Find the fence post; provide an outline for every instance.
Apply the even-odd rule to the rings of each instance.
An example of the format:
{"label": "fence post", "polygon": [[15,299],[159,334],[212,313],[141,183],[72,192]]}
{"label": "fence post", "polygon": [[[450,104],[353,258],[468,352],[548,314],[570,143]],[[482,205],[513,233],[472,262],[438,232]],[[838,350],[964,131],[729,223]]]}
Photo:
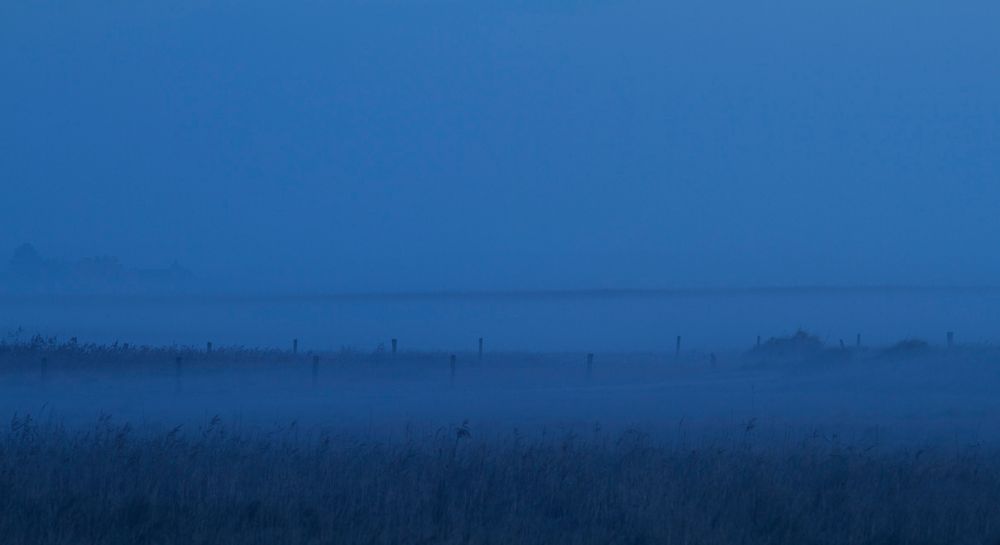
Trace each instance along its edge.
{"label": "fence post", "polygon": [[676,338],[675,354],[675,358],[679,358],[679,356],[681,348],[681,337],[679,334]]}
{"label": "fence post", "polygon": [[950,350],[953,346],[954,342],[954,332],[950,331],[948,332],[947,333],[947,346]]}
{"label": "fence post", "polygon": [[392,338],[394,339],[391,339],[391,350],[392,354],[396,354],[397,352],[397,348],[398,342],[396,338]]}
{"label": "fence post", "polygon": [[861,348],[861,335],[859,332],[856,336],[856,348]]}
{"label": "fence post", "polygon": [[481,361],[483,357],[484,346],[484,342],[482,337],[481,336],[478,340],[478,359]]}
{"label": "fence post", "polygon": [[207,354],[212,354],[213,350],[213,345],[211,341],[207,342],[206,350]]}
{"label": "fence post", "polygon": [[297,354],[298,348],[298,339],[296,338],[297,339],[293,339],[293,350],[292,348],[293,355]]}
{"label": "fence post", "polygon": [[759,335],[757,335],[756,342],[756,347],[759,348],[760,348],[761,344],[761,336]]}

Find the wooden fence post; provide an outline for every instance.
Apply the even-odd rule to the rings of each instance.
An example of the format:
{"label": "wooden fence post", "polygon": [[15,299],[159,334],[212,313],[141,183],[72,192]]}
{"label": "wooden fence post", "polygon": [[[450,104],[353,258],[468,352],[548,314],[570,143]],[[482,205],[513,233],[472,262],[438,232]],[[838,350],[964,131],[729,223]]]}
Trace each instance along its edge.
{"label": "wooden fence post", "polygon": [[391,350],[392,354],[396,354],[397,352],[397,348],[398,342],[396,338],[392,338],[394,339],[391,339]]}
{"label": "wooden fence post", "polygon": [[675,358],[679,358],[681,347],[681,337],[679,334],[676,338],[675,354]]}
{"label": "wooden fence post", "polygon": [[483,357],[483,346],[484,346],[482,337],[481,336],[478,340],[478,359],[481,361]]}
{"label": "wooden fence post", "polygon": [[297,354],[298,348],[298,339],[296,338],[297,339],[293,339],[293,350],[292,348],[293,355]]}

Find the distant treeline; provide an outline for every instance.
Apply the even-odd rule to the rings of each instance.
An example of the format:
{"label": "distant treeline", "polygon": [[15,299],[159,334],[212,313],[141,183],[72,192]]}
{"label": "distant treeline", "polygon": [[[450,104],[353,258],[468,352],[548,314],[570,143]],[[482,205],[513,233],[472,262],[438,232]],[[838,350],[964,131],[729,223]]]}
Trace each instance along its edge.
{"label": "distant treeline", "polygon": [[168,267],[157,269],[143,269],[128,267],[112,256],[96,256],[73,261],[60,260],[43,257],[32,244],[23,244],[15,249],[6,270],[0,273],[0,292],[36,294],[53,293],[89,293],[132,294],[185,291],[195,287],[194,275],[175,261]]}

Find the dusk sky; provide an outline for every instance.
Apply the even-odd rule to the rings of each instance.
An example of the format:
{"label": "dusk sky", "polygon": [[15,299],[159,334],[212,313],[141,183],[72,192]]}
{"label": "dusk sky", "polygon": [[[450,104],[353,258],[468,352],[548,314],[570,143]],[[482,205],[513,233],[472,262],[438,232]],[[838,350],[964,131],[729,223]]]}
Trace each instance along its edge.
{"label": "dusk sky", "polygon": [[976,1],[445,2],[72,1],[3,3],[0,7],[0,253],[30,241],[46,256],[69,259],[108,253],[138,267],[164,266],[176,259],[200,276],[252,290],[368,290],[706,287],[829,284],[1000,284],[1000,2]]}

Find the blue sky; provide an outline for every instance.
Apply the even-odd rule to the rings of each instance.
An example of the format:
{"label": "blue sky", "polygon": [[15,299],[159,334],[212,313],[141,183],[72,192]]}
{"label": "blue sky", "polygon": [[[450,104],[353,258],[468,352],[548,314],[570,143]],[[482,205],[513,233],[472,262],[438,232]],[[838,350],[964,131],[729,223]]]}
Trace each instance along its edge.
{"label": "blue sky", "polygon": [[176,259],[204,276],[258,289],[365,290],[732,286],[827,284],[997,284],[1000,272],[997,241],[1000,224],[1000,4],[993,2],[789,2],[335,2],[110,1],[6,2],[0,8],[0,184],[0,251],[30,240],[46,255],[67,258],[110,253],[135,266],[159,266]]}

